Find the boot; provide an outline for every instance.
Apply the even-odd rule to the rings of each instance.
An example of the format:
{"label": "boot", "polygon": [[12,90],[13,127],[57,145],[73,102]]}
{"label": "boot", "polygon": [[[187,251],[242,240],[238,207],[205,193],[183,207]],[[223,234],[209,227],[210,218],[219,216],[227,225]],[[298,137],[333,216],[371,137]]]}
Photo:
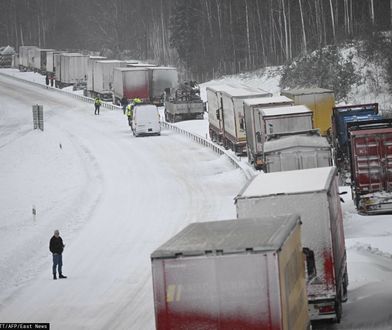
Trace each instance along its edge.
{"label": "boot", "polygon": [[53,274],[53,280],[57,280],[56,274]]}
{"label": "boot", "polygon": [[67,276],[64,276],[61,272],[59,275],[60,280],[61,279],[67,278]]}

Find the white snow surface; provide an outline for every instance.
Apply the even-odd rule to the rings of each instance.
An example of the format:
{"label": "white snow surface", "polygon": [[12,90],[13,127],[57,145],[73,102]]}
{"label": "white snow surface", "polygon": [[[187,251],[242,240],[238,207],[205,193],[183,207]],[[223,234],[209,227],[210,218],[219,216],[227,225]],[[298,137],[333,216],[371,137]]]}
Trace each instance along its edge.
{"label": "white snow surface", "polygon": [[322,167],[318,168],[313,168],[301,170],[267,173],[261,173],[252,179],[249,184],[240,195],[241,198],[264,196],[286,193],[289,194],[310,192],[310,193],[327,189],[330,182],[331,173],[333,173],[334,169],[333,167]]}
{"label": "white snow surface", "polygon": [[262,109],[260,110],[264,116],[274,116],[290,114],[297,114],[306,113],[311,114],[312,112],[309,108],[304,105],[297,105],[295,106],[289,106],[272,108],[268,108]]}
{"label": "white snow surface", "polygon": [[[236,218],[233,199],[246,183],[240,170],[234,169],[224,156],[220,156],[179,134],[164,129],[161,137],[135,138],[131,135],[122,111],[101,110],[101,116],[94,116],[92,106],[56,92],[35,87],[0,75],[0,312],[0,322],[50,322],[52,329],[155,329],[151,274],[150,253],[191,222],[229,219]],[[340,324],[318,323],[313,325],[313,329],[392,329],[392,215],[365,216],[357,215],[348,187],[340,187],[348,194],[342,195],[349,279],[348,301],[343,306],[343,317]],[[279,91],[280,68],[268,68],[255,73],[229,77],[202,84],[201,93],[205,101],[205,86],[229,83],[240,83],[264,89],[276,95]],[[53,281],[51,277],[51,257],[47,246],[54,229],[59,229],[65,244],[63,271],[69,279]],[[175,123],[180,127],[204,137],[208,135],[208,123],[206,119]],[[360,86],[353,90],[348,102],[385,102],[387,93],[383,93],[380,101],[376,95],[363,94],[366,88]],[[32,104],[42,104],[44,108],[45,128],[43,132],[33,129]],[[44,84],[45,77],[32,73],[21,73],[13,69],[1,69],[0,73],[18,76]],[[36,218],[31,214],[34,207],[37,212]]]}

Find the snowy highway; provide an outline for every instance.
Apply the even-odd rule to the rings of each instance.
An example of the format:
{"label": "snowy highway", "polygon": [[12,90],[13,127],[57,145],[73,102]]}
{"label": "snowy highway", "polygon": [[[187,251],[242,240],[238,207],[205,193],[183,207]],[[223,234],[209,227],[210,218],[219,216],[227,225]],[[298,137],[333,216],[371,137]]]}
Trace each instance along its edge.
{"label": "snowy highway", "polygon": [[[93,106],[63,94],[33,86],[0,74],[0,322],[50,322],[52,329],[155,329],[151,276],[150,253],[169,238],[191,222],[235,218],[234,198],[246,182],[242,172],[232,166],[225,156],[220,156],[181,135],[165,129],[160,137],[133,138],[122,111],[101,109],[101,116],[94,116]],[[349,193],[342,196],[349,279],[348,301],[344,305],[341,324],[315,323],[312,329],[392,329],[392,215],[358,216]],[[59,229],[65,245],[63,270],[68,279],[53,281],[51,271],[52,262],[48,244],[54,229]],[[45,131],[33,130],[32,104],[43,104]],[[193,122],[187,121],[175,124],[191,131]],[[200,127],[207,128],[206,121],[199,121]],[[275,90],[273,85],[262,87],[268,90]],[[35,217],[31,214],[34,207],[37,213]]]}
{"label": "snowy highway", "polygon": [[[0,184],[1,188],[0,207],[0,322],[51,322],[51,329],[151,329],[155,328],[151,276],[150,253],[167,239],[191,222],[235,218],[233,198],[245,182],[244,176],[224,156],[220,156],[180,135],[164,130],[160,137],[133,138],[122,111],[101,109],[101,116],[93,116],[93,106],[49,90],[40,89],[0,75]],[[51,256],[47,246],[54,229],[59,229],[65,244],[63,272],[69,279],[53,281],[51,273]],[[42,104],[44,108],[45,131],[33,130],[32,104]],[[33,217],[31,208],[36,208],[37,216]]]}

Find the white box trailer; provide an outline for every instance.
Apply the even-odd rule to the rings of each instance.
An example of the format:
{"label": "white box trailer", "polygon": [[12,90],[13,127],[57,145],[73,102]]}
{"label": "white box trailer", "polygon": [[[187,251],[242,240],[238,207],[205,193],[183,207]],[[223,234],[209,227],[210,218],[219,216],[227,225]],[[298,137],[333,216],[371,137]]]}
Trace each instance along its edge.
{"label": "white box trailer", "polygon": [[107,60],[107,57],[101,56],[89,56],[87,67],[87,91],[89,95],[87,96],[91,96],[91,93],[88,92],[93,91],[94,91],[94,63],[97,61]]}
{"label": "white box trailer", "polygon": [[55,81],[56,87],[60,87],[61,83],[61,58],[63,54],[67,54],[67,52],[61,52],[59,53],[54,53],[53,57],[54,59],[54,68]]}
{"label": "white box trailer", "polygon": [[246,153],[246,143],[245,124],[243,103],[245,99],[259,97],[270,97],[273,95],[266,91],[260,89],[247,86],[239,86],[241,87],[227,88],[221,91],[222,103],[223,142],[224,148],[231,148],[237,155],[242,155]]}
{"label": "white box trailer", "polygon": [[212,141],[222,144],[223,138],[223,126],[222,103],[222,92],[226,89],[230,89],[235,88],[235,85],[225,84],[206,86],[207,102],[208,115],[209,129],[209,134]]}
{"label": "white box trailer", "polygon": [[60,87],[68,86],[74,84],[85,82],[87,81],[87,65],[89,56],[78,53],[62,53],[60,56]]}
{"label": "white box trailer", "polygon": [[150,91],[149,72],[148,68],[144,67],[136,68],[138,67],[114,67],[113,94],[113,101],[115,104],[119,104],[121,99],[125,96],[128,99],[132,99],[138,97],[144,101],[148,102],[150,97]]}
{"label": "white box trailer", "polygon": [[126,62],[119,60],[100,60],[93,63],[93,75],[94,73],[93,82],[93,89],[92,91],[94,95],[100,95],[100,97],[106,100],[112,100],[112,95],[114,76],[114,68],[126,67]]}
{"label": "white box trailer", "polygon": [[308,88],[294,89],[281,91],[281,95],[283,95],[293,99],[296,105],[305,105],[313,111],[313,124],[314,128],[320,129],[321,135],[326,136],[330,134],[330,130],[332,125],[331,120],[332,115],[333,111],[333,107],[335,107],[335,100],[334,91],[332,90],[320,88]]}
{"label": "white box trailer", "polygon": [[33,67],[33,60],[34,52],[35,48],[38,48],[35,46],[20,46],[19,49],[19,66],[20,70],[31,70]]}
{"label": "white box trailer", "polygon": [[259,110],[265,108],[269,108],[287,106],[291,106],[295,103],[290,99],[284,96],[276,96],[274,97],[261,97],[245,99],[243,104],[244,110],[245,127],[247,142],[247,154],[249,163],[254,165],[255,169],[261,169],[263,166],[263,156],[262,151],[263,143],[261,133],[261,127],[262,125]]}
{"label": "white box trailer", "polygon": [[152,253],[151,258],[155,311],[156,329],[263,329],[286,330],[305,330],[310,328],[310,324],[307,305],[303,256],[301,242],[301,223],[298,215],[286,215],[278,217],[268,217],[192,223]]}
{"label": "white box trailer", "polygon": [[178,87],[178,73],[176,67],[171,67],[157,66],[155,67],[149,67],[150,75],[150,81],[151,85],[150,90],[150,101],[157,105],[163,105],[163,96],[166,88],[170,88],[170,89]]}
{"label": "white box trailer", "polygon": [[282,214],[299,214],[302,222],[302,245],[305,249],[306,254],[307,278],[307,291],[311,320],[326,319],[333,319],[339,322],[342,314],[342,302],[347,300],[347,289],[348,281],[345,243],[343,227],[343,219],[337,181],[337,171],[335,167],[323,167],[291,171],[268,173],[260,173],[247,183],[235,199],[237,214],[238,219],[259,216],[270,216]]}
{"label": "white box trailer", "polygon": [[326,138],[312,134],[296,134],[294,135],[286,135],[278,136],[275,138],[264,143],[264,148],[263,152],[264,158],[264,170],[267,172],[274,172],[295,170],[320,167],[327,167],[332,166],[332,152],[331,147]]}
{"label": "white box trailer", "polygon": [[49,49],[35,48],[34,51],[34,61],[33,65],[34,71],[36,71],[43,74],[46,74],[47,70],[46,68],[47,64],[47,52],[51,52],[55,51],[53,49]]}
{"label": "white box trailer", "polygon": [[52,74],[52,76],[55,72],[55,54],[59,54],[63,52],[60,51],[52,50],[46,52],[46,72]]}

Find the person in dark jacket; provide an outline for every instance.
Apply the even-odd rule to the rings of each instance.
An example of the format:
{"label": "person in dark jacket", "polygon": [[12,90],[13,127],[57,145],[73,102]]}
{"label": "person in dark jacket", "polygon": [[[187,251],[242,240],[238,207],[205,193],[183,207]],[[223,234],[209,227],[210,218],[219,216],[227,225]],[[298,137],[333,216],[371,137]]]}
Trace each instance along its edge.
{"label": "person in dark jacket", "polygon": [[52,268],[53,274],[53,279],[55,280],[57,279],[56,274],[56,268],[58,267],[59,278],[68,278],[62,274],[62,253],[65,246],[62,239],[59,234],[59,230],[54,230],[54,234],[50,240],[49,247],[50,252],[53,254],[53,264]]}
{"label": "person in dark jacket", "polygon": [[125,115],[126,111],[126,108],[128,104],[128,100],[125,96],[121,99],[120,103],[122,107],[124,115]]}

